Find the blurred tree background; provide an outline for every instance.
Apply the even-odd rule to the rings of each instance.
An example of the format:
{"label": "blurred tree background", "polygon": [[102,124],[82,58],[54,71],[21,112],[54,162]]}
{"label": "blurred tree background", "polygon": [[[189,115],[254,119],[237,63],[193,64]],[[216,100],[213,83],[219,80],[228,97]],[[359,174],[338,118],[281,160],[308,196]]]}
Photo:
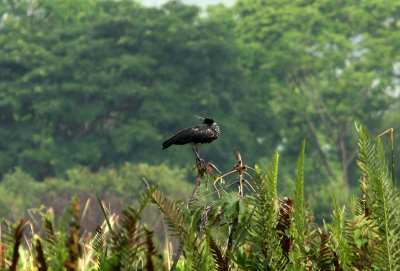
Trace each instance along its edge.
{"label": "blurred tree background", "polygon": [[[158,8],[144,6],[133,1],[0,0],[0,7],[0,192],[6,216],[18,216],[26,207],[43,203],[54,205],[58,198],[50,195],[101,190],[105,198],[133,201],[142,187],[141,178],[152,175],[152,182],[183,198],[189,196],[193,180],[190,170],[194,164],[194,155],[190,147],[184,146],[161,150],[163,140],[180,129],[199,122],[195,115],[212,117],[221,127],[221,137],[210,145],[201,147],[200,154],[224,171],[231,169],[235,163],[234,153],[240,151],[246,164],[265,166],[274,152],[279,151],[281,156],[279,187],[282,195],[292,193],[298,150],[303,137],[309,142],[306,157],[306,194],[312,195],[311,204],[318,217],[328,217],[331,209],[330,191],[334,190],[345,199],[347,193],[359,180],[355,162],[356,144],[355,121],[364,124],[374,136],[390,127],[397,128],[399,122],[400,28],[400,0],[320,0],[316,1],[238,0],[231,8],[220,5],[209,6],[206,10],[172,1]],[[14,202],[17,209],[5,208]]]}

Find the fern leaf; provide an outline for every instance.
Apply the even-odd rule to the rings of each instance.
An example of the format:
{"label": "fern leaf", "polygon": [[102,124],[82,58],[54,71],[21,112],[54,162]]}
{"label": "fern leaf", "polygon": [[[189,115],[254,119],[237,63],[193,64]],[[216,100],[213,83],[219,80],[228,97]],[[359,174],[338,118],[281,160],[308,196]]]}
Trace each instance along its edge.
{"label": "fern leaf", "polygon": [[99,195],[98,194],[97,192],[96,194],[95,193],[96,197],[96,198],[101,209],[104,217],[106,221],[110,232],[112,233],[113,231],[113,229],[110,222],[109,216],[106,211],[101,200]]}
{"label": "fern leaf", "polygon": [[209,239],[209,243],[212,255],[214,259],[216,265],[216,269],[214,270],[221,271],[229,271],[229,266],[227,262],[227,259],[223,256],[221,251],[215,241],[212,237],[211,235],[208,236]]}
{"label": "fern leaf", "polygon": [[37,239],[35,248],[37,253],[36,258],[36,260],[38,264],[38,271],[47,271],[48,269],[44,255],[43,249],[41,243],[39,239]]}
{"label": "fern leaf", "polygon": [[53,224],[48,218],[44,217],[44,227],[46,230],[46,241],[49,243],[54,244],[55,242],[55,237]]}
{"label": "fern leaf", "polygon": [[96,257],[99,269],[101,266],[105,259],[104,250],[106,236],[102,227],[98,226],[96,228],[94,237],[92,243],[92,247],[95,252]]}
{"label": "fern leaf", "polygon": [[124,270],[133,270],[135,263],[140,259],[139,252],[146,250],[145,249],[145,244],[142,240],[144,236],[143,234],[144,230],[139,224],[139,214],[137,210],[131,207],[129,207],[123,211],[122,214],[121,222],[114,225],[114,230],[110,232],[111,236],[111,246],[110,257],[105,261],[110,265],[116,268],[121,268]]}
{"label": "fern leaf", "polygon": [[152,256],[156,255],[156,249],[153,242],[153,232],[145,228],[146,240],[145,242],[147,246],[146,255],[146,267],[147,271],[153,271],[154,269],[154,264],[152,258]]}
{"label": "fern leaf", "polygon": [[371,270],[373,265],[376,261],[376,255],[382,254],[378,251],[382,250],[379,246],[379,237],[377,234],[377,228],[373,220],[372,221],[369,217],[365,217],[364,214],[360,214],[346,221],[344,231],[345,236],[349,246],[349,249],[352,253],[349,258],[351,262],[350,266],[362,270]]}
{"label": "fern leaf", "polygon": [[330,238],[329,234],[325,231],[324,230],[321,234],[321,239],[318,258],[318,266],[319,270],[328,270],[328,271],[332,270],[333,266],[333,260],[335,256],[331,248],[330,243]]}
{"label": "fern leaf", "polygon": [[[75,233],[67,232],[68,226],[71,225],[70,229],[74,227],[79,221],[79,211],[74,210],[75,207],[73,205],[74,199],[71,204],[63,214],[58,232],[57,230],[56,232],[53,221],[54,219],[54,215],[49,209],[43,217],[44,225],[46,229],[46,238],[44,239],[42,244],[47,255],[47,264],[50,270],[60,270],[65,269],[69,262],[70,252],[69,242],[72,233],[72,239],[76,239],[77,240],[72,242],[79,245],[79,237],[77,237],[78,232]],[[69,270],[76,270],[77,266],[72,264]],[[75,217],[78,217],[78,221],[76,221]],[[78,253],[77,259],[79,256],[79,251]]]}
{"label": "fern leaf", "polygon": [[80,226],[79,222],[80,210],[80,202],[78,199],[74,199],[71,203],[72,213],[72,219],[70,225],[70,235],[66,242],[66,246],[68,247],[68,259],[64,263],[66,270],[71,271],[77,270],[78,266],[78,260],[80,256],[81,252],[81,247],[79,243],[79,234]]}
{"label": "fern leaf", "polygon": [[283,256],[284,256],[286,260],[285,262],[289,260],[289,252],[291,251],[293,243],[293,237],[289,237],[287,234],[292,226],[293,212],[293,206],[294,202],[292,199],[288,198],[284,200],[284,201],[281,205],[278,214],[278,218],[276,226],[277,233],[279,237],[280,241],[280,244],[283,252]]}
{"label": "fern leaf", "polygon": [[371,213],[371,217],[378,227],[382,237],[380,242],[381,252],[377,254],[377,259],[381,262],[382,266],[387,266],[387,270],[399,270],[400,268],[397,263],[399,262],[398,257],[395,257],[400,249],[400,239],[398,233],[400,232],[399,217],[400,213],[398,209],[398,198],[395,187],[389,177],[387,164],[385,158],[383,147],[379,138],[373,142],[362,125],[359,129],[359,159],[357,163],[362,171],[366,179],[366,185],[365,190],[367,206]]}
{"label": "fern leaf", "polygon": [[253,208],[249,222],[248,232],[250,235],[250,244],[259,251],[260,258],[256,263],[257,266],[251,266],[252,269],[258,268],[259,270],[263,270],[267,267],[271,267],[273,269],[279,269],[283,262],[287,261],[282,259],[282,250],[280,244],[280,240],[281,238],[277,232],[278,209],[279,209],[276,189],[278,170],[279,155],[277,152],[273,157],[266,175],[262,174],[261,170],[257,169],[257,173],[254,179],[255,185],[257,189],[257,193],[251,198],[251,201]]}
{"label": "fern leaf", "polygon": [[275,153],[269,166],[269,168],[267,172],[267,180],[266,184],[267,186],[267,190],[270,195],[270,198],[274,200],[278,199],[277,198],[277,181],[278,173],[279,157],[279,153]]}
{"label": "fern leaf", "polygon": [[184,242],[187,236],[187,233],[184,226],[185,214],[179,205],[168,199],[162,192],[158,190],[154,190],[151,194],[151,198],[152,202],[156,204],[164,215],[164,222],[168,225],[171,232],[173,236],[177,237],[180,242]]}
{"label": "fern leaf", "polygon": [[9,270],[10,271],[16,271],[19,258],[19,248],[22,242],[23,235],[24,229],[24,220],[22,219],[20,219],[19,223],[15,230],[14,236],[14,240],[13,253],[11,264]]}
{"label": "fern leaf", "polygon": [[294,215],[293,215],[296,227],[298,234],[299,242],[300,249],[304,249],[304,234],[306,230],[305,200],[304,197],[304,166],[305,144],[305,139],[302,143],[298,159],[297,172],[295,188],[294,203]]}
{"label": "fern leaf", "polygon": [[333,219],[332,224],[328,226],[331,231],[332,237],[332,242],[334,245],[333,249],[340,261],[336,265],[342,266],[346,268],[350,265],[351,257],[351,251],[349,250],[349,246],[347,241],[344,235],[344,221],[345,205],[343,208],[339,208],[338,202],[337,202],[335,194],[332,191],[332,195],[334,207]]}

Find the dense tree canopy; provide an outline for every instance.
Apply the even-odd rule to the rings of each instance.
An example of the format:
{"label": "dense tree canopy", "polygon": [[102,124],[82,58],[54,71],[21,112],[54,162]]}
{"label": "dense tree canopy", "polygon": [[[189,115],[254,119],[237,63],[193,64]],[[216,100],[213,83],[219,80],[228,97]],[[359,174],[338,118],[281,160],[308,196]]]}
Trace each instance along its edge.
{"label": "dense tree canopy", "polygon": [[260,153],[256,137],[251,130],[255,123],[246,123],[246,110],[252,106],[244,98],[245,79],[236,61],[238,51],[231,32],[221,21],[199,17],[199,9],[193,6],[185,6],[177,2],[170,2],[160,9],[142,7],[130,1],[111,2],[95,1],[84,4],[77,10],[73,3],[60,5],[59,1],[38,1],[34,7],[24,6],[24,2],[10,2],[6,10],[0,35],[1,81],[0,169],[4,174],[17,166],[39,178],[62,174],[69,168],[79,165],[85,165],[94,169],[111,164],[119,164],[125,161],[156,163],[168,160],[175,164],[188,166],[187,160],[193,155],[190,149],[174,149],[161,153],[161,143],[164,138],[183,127],[198,122],[194,115],[211,116],[221,123],[223,138],[213,144],[213,149],[204,148],[205,156],[225,166],[237,149],[248,149]]}
{"label": "dense tree canopy", "polygon": [[161,151],[162,140],[182,128],[199,122],[195,115],[212,117],[221,125],[221,137],[211,145],[202,147],[200,153],[223,169],[233,167],[235,151],[241,151],[245,162],[251,165],[257,162],[262,164],[277,150],[282,152],[283,162],[280,173],[286,176],[292,176],[299,145],[303,137],[309,140],[310,163],[306,163],[306,170],[312,170],[311,183],[326,180],[343,180],[348,187],[359,179],[354,170],[355,142],[353,121],[363,123],[377,134],[382,127],[382,120],[396,120],[393,110],[399,106],[395,88],[398,81],[400,1],[313,1],[239,0],[231,9],[221,5],[209,7],[205,14],[199,8],[172,1],[160,8],[146,8],[132,1],[63,1],[57,0],[5,1],[0,6],[1,17],[0,26],[0,171],[2,176],[18,166],[39,180],[49,176],[64,176],[66,171],[77,166],[88,166],[92,171],[111,164],[120,165],[126,161],[191,167],[194,163],[193,154],[189,147],[179,147]]}
{"label": "dense tree canopy", "polygon": [[259,91],[260,101],[264,102],[269,101],[275,114],[282,116],[285,123],[282,134],[284,152],[291,152],[301,136],[309,138],[313,145],[315,155],[321,158],[313,160],[314,166],[322,175],[333,178],[341,171],[345,183],[349,188],[351,175],[354,184],[358,178],[350,173],[354,172],[356,151],[354,121],[365,124],[377,134],[383,117],[397,101],[397,95],[393,91],[398,83],[399,73],[396,67],[399,63],[399,21],[400,1],[283,1],[267,0],[263,1],[239,0],[235,8],[238,17],[236,31],[240,46],[249,53],[242,56],[242,62]]}

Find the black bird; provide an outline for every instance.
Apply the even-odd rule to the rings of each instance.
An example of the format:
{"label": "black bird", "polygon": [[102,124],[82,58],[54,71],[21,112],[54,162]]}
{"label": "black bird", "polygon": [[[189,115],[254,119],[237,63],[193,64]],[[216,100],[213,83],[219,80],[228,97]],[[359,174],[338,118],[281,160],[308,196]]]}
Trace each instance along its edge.
{"label": "black bird", "polygon": [[189,127],[177,133],[168,139],[163,142],[163,150],[173,145],[180,145],[189,144],[194,145],[194,149],[196,156],[199,161],[203,161],[202,160],[199,155],[197,146],[200,145],[210,143],[219,137],[220,133],[220,129],[217,123],[213,119],[209,118],[204,118],[203,124]]}

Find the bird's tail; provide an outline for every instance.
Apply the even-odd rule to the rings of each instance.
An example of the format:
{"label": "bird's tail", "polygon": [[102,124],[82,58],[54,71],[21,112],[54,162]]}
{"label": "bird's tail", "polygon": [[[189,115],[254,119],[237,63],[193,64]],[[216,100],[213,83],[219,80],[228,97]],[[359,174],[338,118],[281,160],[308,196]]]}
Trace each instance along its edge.
{"label": "bird's tail", "polygon": [[176,140],[174,135],[173,137],[172,135],[172,137],[163,142],[162,147],[163,145],[163,149],[165,149],[169,147],[174,144],[175,140]]}

